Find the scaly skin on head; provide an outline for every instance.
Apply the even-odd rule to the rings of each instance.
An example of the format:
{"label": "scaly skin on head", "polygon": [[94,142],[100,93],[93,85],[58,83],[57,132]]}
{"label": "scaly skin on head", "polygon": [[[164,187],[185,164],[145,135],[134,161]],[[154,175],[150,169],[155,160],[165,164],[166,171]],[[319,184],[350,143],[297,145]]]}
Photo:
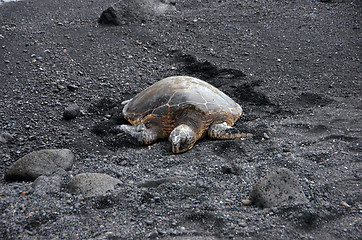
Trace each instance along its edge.
{"label": "scaly skin on head", "polygon": [[171,142],[172,146],[172,152],[175,153],[181,153],[186,151],[192,148],[197,140],[194,132],[191,127],[188,126],[188,125],[182,124],[178,126],[170,133],[169,140]]}

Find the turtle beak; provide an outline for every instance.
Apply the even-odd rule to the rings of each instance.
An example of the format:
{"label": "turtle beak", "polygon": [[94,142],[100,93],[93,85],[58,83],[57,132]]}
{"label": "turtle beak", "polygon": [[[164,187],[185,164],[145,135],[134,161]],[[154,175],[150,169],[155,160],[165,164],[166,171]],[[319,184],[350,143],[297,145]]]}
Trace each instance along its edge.
{"label": "turtle beak", "polygon": [[171,142],[172,148],[172,152],[174,153],[178,153],[179,151],[180,144],[181,138],[178,136],[172,135],[174,136],[170,136],[169,141]]}

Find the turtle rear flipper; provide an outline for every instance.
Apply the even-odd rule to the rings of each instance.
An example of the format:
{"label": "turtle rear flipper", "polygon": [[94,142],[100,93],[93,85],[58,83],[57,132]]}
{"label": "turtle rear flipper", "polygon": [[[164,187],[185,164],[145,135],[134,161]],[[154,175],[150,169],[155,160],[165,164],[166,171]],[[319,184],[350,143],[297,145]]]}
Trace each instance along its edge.
{"label": "turtle rear flipper", "polygon": [[176,127],[171,133],[169,137],[169,141],[171,142],[172,146],[172,152],[175,153],[181,153],[186,151],[192,148],[194,145],[197,139],[195,133],[190,126],[183,124],[181,124]]}
{"label": "turtle rear flipper", "polygon": [[247,138],[252,137],[252,134],[248,133],[241,133],[237,128],[227,125],[226,121],[222,123],[213,123],[210,127],[208,131],[208,135],[210,138],[217,139],[228,139]]}
{"label": "turtle rear flipper", "polygon": [[156,141],[157,139],[157,133],[152,129],[147,129],[145,125],[144,124],[140,124],[140,125],[133,126],[127,125],[119,125],[114,128],[114,129],[118,134],[116,135],[121,136],[125,135],[126,139],[128,134],[129,138],[129,140],[137,142],[144,145],[148,145]]}

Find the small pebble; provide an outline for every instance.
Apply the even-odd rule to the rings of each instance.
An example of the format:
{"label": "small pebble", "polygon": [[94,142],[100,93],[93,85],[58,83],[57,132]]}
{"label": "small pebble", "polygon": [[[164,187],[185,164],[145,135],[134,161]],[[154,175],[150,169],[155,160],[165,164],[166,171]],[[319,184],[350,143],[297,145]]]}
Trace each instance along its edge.
{"label": "small pebble", "polygon": [[154,231],[149,233],[145,236],[150,239],[154,239],[158,237],[159,236],[158,232]]}
{"label": "small pebble", "polygon": [[78,86],[70,84],[71,85],[67,85],[67,89],[72,92],[73,91],[77,90],[78,88]]}
{"label": "small pebble", "polygon": [[247,199],[244,199],[240,201],[244,204],[242,205],[249,206],[253,203],[251,200]]}
{"label": "small pebble", "polygon": [[65,120],[69,120],[73,119],[78,116],[78,115],[80,112],[80,108],[77,104],[73,104],[66,107],[66,108],[64,112],[63,113],[63,117]]}
{"label": "small pebble", "polygon": [[341,201],[341,205],[346,208],[351,208],[351,206],[347,203],[345,201]]}
{"label": "small pebble", "polygon": [[146,220],[145,223],[149,226],[153,225],[154,221],[152,220]]}

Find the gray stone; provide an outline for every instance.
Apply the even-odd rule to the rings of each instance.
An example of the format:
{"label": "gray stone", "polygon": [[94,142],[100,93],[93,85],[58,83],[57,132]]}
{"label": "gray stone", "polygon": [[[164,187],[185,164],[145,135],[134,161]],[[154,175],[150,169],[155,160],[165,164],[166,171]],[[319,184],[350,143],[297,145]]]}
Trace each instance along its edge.
{"label": "gray stone", "polygon": [[4,133],[0,133],[0,143],[7,143],[11,142],[14,138],[15,137],[11,134],[7,132],[2,132]]}
{"label": "gray stone", "polygon": [[284,168],[281,168],[269,174],[257,182],[254,186],[252,192],[250,196],[251,203],[260,207],[269,207],[278,206],[290,203],[304,203],[308,202],[308,201],[299,184],[297,177],[288,169]]}
{"label": "gray stone", "polygon": [[39,194],[41,195],[49,193],[55,193],[60,191],[62,177],[58,175],[54,175],[56,176],[40,176],[33,182],[32,186],[33,190],[33,194]]}
{"label": "gray stone", "polygon": [[121,184],[121,181],[108,175],[99,173],[82,173],[74,176],[68,184],[68,192],[75,194],[80,194],[86,196],[94,196],[105,195],[109,191],[114,190],[115,186]]}
{"label": "gray stone", "polygon": [[73,164],[74,155],[70,150],[66,149],[47,149],[33,152],[26,155],[15,162],[13,164],[5,175],[5,179],[9,181],[16,181],[27,180],[32,181],[42,175],[50,176],[56,173],[60,173],[66,170],[70,170]]}

